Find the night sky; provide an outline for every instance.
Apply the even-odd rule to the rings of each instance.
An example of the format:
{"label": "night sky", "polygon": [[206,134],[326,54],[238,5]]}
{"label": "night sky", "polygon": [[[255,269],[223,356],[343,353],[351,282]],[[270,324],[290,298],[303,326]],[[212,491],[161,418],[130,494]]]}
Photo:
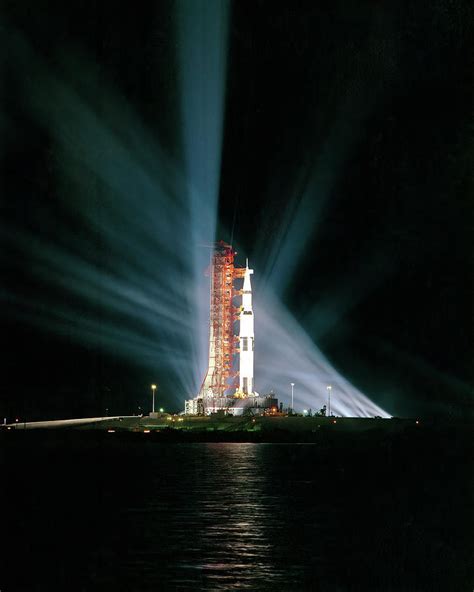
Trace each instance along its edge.
{"label": "night sky", "polygon": [[[334,366],[365,394],[394,415],[456,416],[470,412],[472,397],[472,108],[472,9],[469,1],[368,2],[277,2],[273,1],[235,2],[231,11],[219,207],[219,238],[236,241],[260,273],[274,282],[281,276],[280,297]],[[171,158],[179,162],[183,148],[180,136],[176,25],[173,2],[116,3],[87,1],[66,3],[4,1],[1,18],[2,37],[12,32],[23,39],[50,72],[61,72],[75,60],[86,61],[94,72],[87,88],[106,112],[109,87],[129,105]],[[69,333],[56,334],[22,316],[17,300],[34,295],[39,315],[50,297],[48,281],[38,282],[28,259],[2,244],[2,344],[1,417],[47,418],[134,412],[149,405],[151,382],[167,384],[163,367],[154,374],[96,344],[77,343]],[[67,214],[55,208],[55,195],[68,190],[56,177],[58,157],[49,128],[39,125],[26,106],[25,85],[29,67],[17,67],[15,51],[2,52],[0,127],[2,229],[15,233],[26,230],[53,244],[65,241],[63,223]],[[278,244],[289,254],[300,230],[306,232],[303,246],[290,265],[273,255]],[[163,387],[161,403],[170,409],[179,407],[170,385]],[[80,238],[81,224],[69,219],[68,224]],[[94,247],[100,250],[101,236],[94,237]],[[55,215],[44,219],[45,207]]]}

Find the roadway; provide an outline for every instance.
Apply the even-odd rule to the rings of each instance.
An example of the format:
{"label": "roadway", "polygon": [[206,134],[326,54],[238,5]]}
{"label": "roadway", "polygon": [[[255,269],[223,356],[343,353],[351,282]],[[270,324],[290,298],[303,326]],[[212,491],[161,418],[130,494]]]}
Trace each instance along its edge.
{"label": "roadway", "polygon": [[104,417],[97,417],[73,419],[51,420],[46,421],[24,422],[18,422],[7,424],[0,426],[4,429],[48,429],[55,428],[72,427],[102,422],[107,422],[113,420],[118,420],[130,418],[138,416],[108,416]]}

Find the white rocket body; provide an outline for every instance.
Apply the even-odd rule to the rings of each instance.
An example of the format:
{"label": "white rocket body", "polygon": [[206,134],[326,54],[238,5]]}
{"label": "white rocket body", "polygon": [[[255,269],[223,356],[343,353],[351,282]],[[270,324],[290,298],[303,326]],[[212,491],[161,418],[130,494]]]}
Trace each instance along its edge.
{"label": "white rocket body", "polygon": [[247,395],[254,395],[254,321],[252,303],[252,296],[250,275],[253,274],[253,270],[249,269],[247,259],[247,263],[244,277],[242,297],[242,305],[239,319],[240,321],[240,331],[239,335],[240,341],[239,372],[239,391]]}

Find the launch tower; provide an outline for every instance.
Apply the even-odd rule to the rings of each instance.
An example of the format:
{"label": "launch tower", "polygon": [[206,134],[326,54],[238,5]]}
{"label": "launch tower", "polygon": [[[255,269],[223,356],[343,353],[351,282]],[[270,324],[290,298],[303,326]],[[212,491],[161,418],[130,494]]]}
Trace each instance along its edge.
{"label": "launch tower", "polygon": [[209,337],[209,362],[207,371],[200,390],[199,397],[223,397],[231,387],[233,358],[237,351],[236,344],[237,339],[234,335],[234,323],[238,318],[239,309],[234,306],[233,299],[240,294],[234,287],[234,279],[243,276],[244,270],[235,268],[234,264],[235,252],[232,247],[221,240],[216,246],[212,255],[209,271],[210,279],[210,314]]}
{"label": "launch tower", "polygon": [[[214,246],[209,267],[210,288],[209,359],[208,367],[198,395],[185,401],[185,414],[194,415],[208,414],[219,412],[235,415],[241,415],[245,412],[258,414],[276,410],[278,402],[272,394],[261,398],[254,390],[254,322],[252,300],[251,276],[254,271],[248,267],[248,259],[245,268],[237,268],[234,263],[236,253],[230,245],[221,241]],[[240,326],[238,336],[234,335],[234,324],[238,319]],[[239,354],[239,364],[235,371],[233,362],[235,354]],[[242,289],[236,288],[235,283],[239,279],[243,279]],[[241,306],[236,306],[233,300],[241,296]]]}
{"label": "launch tower", "polygon": [[[207,370],[198,395],[185,401],[185,415],[207,415],[218,412],[234,415],[241,415],[245,413],[258,414],[277,413],[278,401],[273,394],[261,397],[254,389],[254,324],[251,279],[253,272],[248,265],[248,259],[245,268],[236,268],[234,262],[236,253],[230,245],[221,241],[214,246],[209,267],[210,285],[209,347],[209,361]],[[234,324],[238,320],[240,325],[238,337],[234,335]],[[239,353],[238,369],[234,371],[233,358]],[[242,289],[235,288],[236,279],[243,279]],[[241,296],[241,306],[235,306],[233,300]]]}

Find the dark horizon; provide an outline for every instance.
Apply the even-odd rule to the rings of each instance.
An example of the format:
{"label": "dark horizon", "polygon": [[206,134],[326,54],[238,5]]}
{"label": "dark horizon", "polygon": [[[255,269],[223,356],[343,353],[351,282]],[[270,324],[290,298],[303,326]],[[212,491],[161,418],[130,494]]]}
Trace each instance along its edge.
{"label": "dark horizon", "polygon": [[[345,379],[394,416],[455,417],[472,414],[472,201],[472,77],[470,62],[472,9],[467,2],[385,2],[381,4],[336,2],[327,7],[303,2],[297,11],[285,2],[232,3],[229,20],[223,133],[216,238],[235,243],[242,264],[248,256],[255,271],[255,291],[270,285],[316,345]],[[118,117],[117,136],[139,149],[154,163],[133,121],[161,146],[168,160],[182,166],[186,149],[179,83],[177,20],[172,2],[145,3],[139,8],[89,1],[65,5],[4,3],[0,24],[7,48],[1,64],[2,90],[2,273],[3,375],[0,403],[0,417],[36,419],[139,412],[151,408],[150,384],[159,384],[159,407],[181,411],[186,396],[176,384],[176,369],[157,362],[155,370],[106,341],[77,339],[75,324],[47,328],[48,309],[67,298],[34,258],[35,241],[77,253],[112,279],[119,263],[102,229],[104,188],[97,180],[85,178],[54,140],[63,114],[44,89],[32,98],[26,91],[47,76],[76,91],[86,105],[93,104],[104,119]],[[107,309],[106,278],[101,292],[93,293],[89,306],[69,295],[68,302],[83,330],[92,316],[105,325],[112,315]],[[172,253],[188,241],[177,228],[170,228],[169,252],[149,252],[148,274],[166,283],[165,264],[183,274]],[[139,311],[131,334],[151,340]],[[77,212],[87,212],[98,231],[87,230]],[[126,318],[114,313],[116,327],[126,327]],[[29,249],[20,252],[16,245],[24,236]],[[102,156],[98,147],[94,157],[99,168]],[[73,204],[67,211],[58,196]],[[122,106],[130,119],[118,118]],[[285,402],[289,392],[275,392]],[[94,151],[94,138],[84,138]]]}

